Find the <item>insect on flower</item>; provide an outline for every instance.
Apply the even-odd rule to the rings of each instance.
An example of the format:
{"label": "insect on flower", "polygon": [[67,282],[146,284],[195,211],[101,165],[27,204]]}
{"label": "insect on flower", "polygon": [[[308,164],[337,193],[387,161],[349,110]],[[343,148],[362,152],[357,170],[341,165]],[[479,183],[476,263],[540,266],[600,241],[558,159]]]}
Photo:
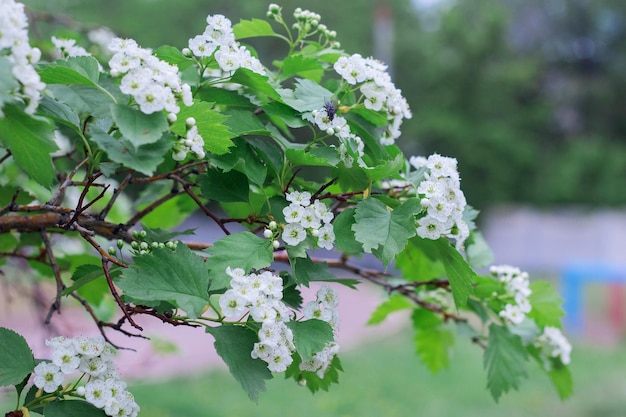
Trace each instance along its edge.
{"label": "insect on flower", "polygon": [[330,101],[325,99],[324,102],[324,108],[326,111],[329,121],[333,121],[334,118],[337,110],[336,106]]}

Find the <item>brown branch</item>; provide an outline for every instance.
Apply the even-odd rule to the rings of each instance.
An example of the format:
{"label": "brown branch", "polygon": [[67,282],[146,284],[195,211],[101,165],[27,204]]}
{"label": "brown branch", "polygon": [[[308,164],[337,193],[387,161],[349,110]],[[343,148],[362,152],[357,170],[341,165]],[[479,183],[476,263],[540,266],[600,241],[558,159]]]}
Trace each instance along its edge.
{"label": "brown branch", "polygon": [[294,181],[297,175],[300,171],[301,169],[299,168],[294,171],[292,176],[289,180],[285,186],[283,190],[283,194],[287,194],[292,182]]}
{"label": "brown branch", "polygon": [[145,208],[134,215],[124,226],[127,231],[129,229],[137,223],[144,217],[155,209],[162,204],[171,199],[186,192],[183,190],[173,190],[167,194],[156,200],[149,205]]}
{"label": "brown branch", "polygon": [[11,157],[12,154],[10,149],[8,149],[7,148],[6,153],[1,159],[0,157],[0,164],[2,163],[10,157]]}
{"label": "brown branch", "polygon": [[12,210],[13,207],[15,207],[15,204],[21,190],[17,189],[13,195],[10,202],[0,210],[0,216],[2,216],[8,212]]}
{"label": "brown branch", "polygon": [[73,178],[76,174],[80,168],[88,162],[89,158],[85,158],[78,164],[72,170],[64,181],[59,187],[47,203],[49,205],[58,205],[62,202],[65,191],[67,187],[71,185]]}
{"label": "brown branch", "polygon": [[112,207],[115,202],[124,189],[125,189],[131,180],[134,172],[135,171],[131,170],[121,183],[118,188],[114,189],[113,195],[106,205],[100,212],[96,217],[101,220],[105,219]]}
{"label": "brown branch", "polygon": [[43,229],[40,234],[44,245],[46,254],[52,268],[56,284],[56,291],[55,300],[51,306],[45,320],[45,324],[49,324],[54,311],[61,313],[61,292],[65,289],[65,285],[63,283],[59,267],[53,254],[52,245],[47,232]]}
{"label": "brown branch", "polygon": [[110,292],[113,296],[116,302],[122,311],[124,315],[131,325],[140,331],[143,331],[143,328],[137,324],[132,318],[117,291],[112,280],[108,266],[108,260],[104,258],[102,260],[103,269],[108,286],[109,286]]}

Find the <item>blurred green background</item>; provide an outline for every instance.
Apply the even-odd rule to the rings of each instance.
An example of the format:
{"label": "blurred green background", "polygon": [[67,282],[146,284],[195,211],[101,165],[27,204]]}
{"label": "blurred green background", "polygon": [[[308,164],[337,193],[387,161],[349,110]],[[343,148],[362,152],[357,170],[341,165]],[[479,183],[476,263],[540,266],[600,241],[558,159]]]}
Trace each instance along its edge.
{"label": "blurred green background", "polygon": [[[626,2],[619,0],[424,0],[279,1],[286,16],[297,6],[321,13],[323,23],[335,30],[345,52],[376,56],[389,62],[396,85],[401,88],[413,111],[413,119],[405,121],[400,145],[410,154],[439,153],[457,158],[468,203],[480,208],[506,203],[530,203],[541,208],[567,204],[618,207],[626,203],[626,118],[622,114],[626,108]],[[479,348],[462,343],[454,352],[451,369],[432,377],[413,353],[408,335],[401,335],[341,354],[345,370],[340,385],[317,395],[279,377],[271,382],[258,407],[250,402],[231,376],[222,371],[152,384],[146,381],[132,387],[147,417],[188,415],[215,416],[272,415],[288,412],[301,416],[498,416],[611,417],[626,416],[626,354],[623,350],[576,341],[572,366],[576,386],[574,398],[561,405],[549,384],[538,372],[531,372],[531,382],[495,404],[488,394]],[[107,26],[121,36],[133,38],[148,48],[167,44],[183,48],[189,38],[204,30],[206,14],[222,13],[234,21],[264,16],[269,0],[197,0],[29,0],[24,2],[34,10],[60,13],[82,23]],[[281,43],[253,42],[266,66],[281,50]],[[51,29],[45,22],[38,22],[33,28],[43,34]]]}
{"label": "blurred green background", "polygon": [[[626,2],[619,0],[474,0],[465,2],[452,0],[355,0],[339,2],[291,0],[280,2],[287,16],[297,6],[321,13],[323,23],[336,30],[344,51],[379,57],[390,64],[395,82],[409,102],[415,117],[403,125],[402,147],[411,154],[427,154],[435,152],[458,158],[465,193],[470,204],[482,208],[498,203],[525,202],[541,207],[568,203],[613,206],[625,204],[624,179],[626,175],[626,118],[623,114],[626,104],[626,42]],[[183,48],[188,39],[204,29],[206,14],[222,13],[235,22],[242,18],[264,17],[269,1],[189,0],[178,2],[163,0],[26,0],[34,10],[60,12],[84,23],[106,25],[122,36],[136,38],[143,46],[156,47],[166,43]],[[265,41],[253,43],[267,66],[283,45]]]}

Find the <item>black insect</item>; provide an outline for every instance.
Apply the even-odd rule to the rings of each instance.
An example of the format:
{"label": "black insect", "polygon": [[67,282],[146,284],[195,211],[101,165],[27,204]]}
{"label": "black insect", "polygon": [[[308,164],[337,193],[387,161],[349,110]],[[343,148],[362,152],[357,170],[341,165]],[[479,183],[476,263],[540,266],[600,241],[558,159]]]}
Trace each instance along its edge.
{"label": "black insect", "polygon": [[326,110],[327,116],[330,121],[333,121],[337,110],[336,106],[330,101],[325,99],[324,102],[324,109]]}

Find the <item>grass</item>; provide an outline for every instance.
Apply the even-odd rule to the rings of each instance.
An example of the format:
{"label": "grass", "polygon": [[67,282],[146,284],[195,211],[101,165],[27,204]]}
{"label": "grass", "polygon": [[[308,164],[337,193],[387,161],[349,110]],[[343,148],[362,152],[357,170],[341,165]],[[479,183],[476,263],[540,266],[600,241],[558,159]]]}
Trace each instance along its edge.
{"label": "grass", "polygon": [[286,414],[290,416],[385,417],[434,416],[526,417],[532,415],[556,417],[626,417],[626,348],[605,348],[577,345],[572,356],[572,370],[576,386],[574,396],[562,404],[545,376],[531,363],[529,377],[518,391],[511,391],[496,404],[487,392],[480,348],[460,340],[454,350],[450,368],[433,376],[419,361],[412,351],[410,335],[398,335],[391,338],[372,343],[341,355],[345,372],[341,374],[339,385],[333,386],[329,392],[320,392],[314,395],[291,380],[284,380],[280,375],[268,382],[268,391],[261,394],[259,404],[252,403],[232,376],[221,369],[185,378],[155,383],[135,382],[130,387],[142,409],[141,415],[149,417],[174,417],[192,415],[205,417],[280,416]]}
{"label": "grass", "polygon": [[153,417],[170,417],[188,415],[230,417],[251,415],[258,416],[275,416],[287,413],[291,416],[390,417],[423,416],[438,416],[525,417],[532,415],[559,417],[624,417],[626,413],[626,351],[622,349],[604,349],[580,346],[574,351],[572,367],[577,390],[572,398],[562,404],[545,376],[532,367],[529,378],[519,391],[510,392],[496,404],[487,392],[480,348],[463,342],[455,349],[451,368],[432,376],[413,354],[408,336],[399,336],[341,355],[345,371],[341,376],[340,384],[331,388],[330,392],[322,392],[312,395],[307,389],[279,376],[268,383],[268,391],[262,394],[258,405],[252,403],[234,379],[227,373],[220,371],[154,384],[135,384],[131,389],[142,408],[142,415]]}

